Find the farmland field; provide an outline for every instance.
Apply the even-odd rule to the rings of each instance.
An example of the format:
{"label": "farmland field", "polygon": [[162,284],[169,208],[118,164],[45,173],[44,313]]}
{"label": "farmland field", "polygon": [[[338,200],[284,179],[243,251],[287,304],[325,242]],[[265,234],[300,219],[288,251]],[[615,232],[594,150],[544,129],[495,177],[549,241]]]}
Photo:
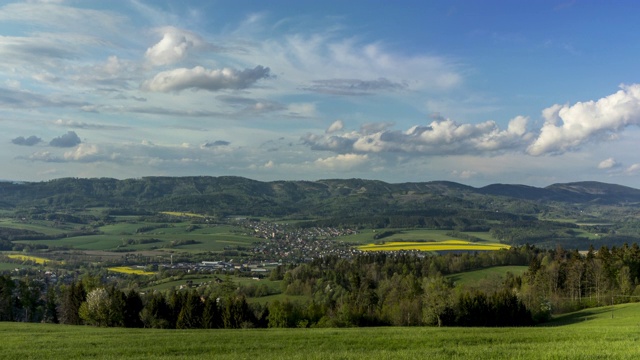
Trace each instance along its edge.
{"label": "farmland field", "polygon": [[26,255],[18,254],[11,254],[7,255],[10,259],[14,259],[24,261],[31,261],[35,263],[35,264],[44,265],[51,262],[52,263],[56,263],[56,261],[40,257]]}
{"label": "farmland field", "polygon": [[408,242],[404,241],[398,242],[389,242],[382,244],[369,244],[357,247],[359,250],[366,251],[394,251],[407,250],[430,251],[475,251],[496,250],[507,249],[511,247],[509,245],[493,243],[475,243],[467,241],[457,240],[443,240],[445,241],[431,242]]}
{"label": "farmland field", "polygon": [[329,358],[352,359],[421,359],[432,358],[445,359],[458,358],[481,359],[635,359],[640,357],[640,348],[637,343],[640,332],[640,304],[626,304],[613,307],[596,308],[566,315],[542,327],[506,328],[459,328],[403,327],[336,329],[259,329],[237,330],[169,330],[104,328],[8,322],[0,323],[1,348],[0,359],[65,359],[88,358],[111,359],[200,359],[206,358],[227,359],[325,359]]}
{"label": "farmland field", "polygon": [[147,276],[156,275],[154,274],[156,273],[147,271],[140,269],[136,269],[129,267],[123,266],[119,266],[121,267],[113,267],[106,269],[109,271],[120,273],[138,275],[149,275]]}
{"label": "farmland field", "polygon": [[[452,231],[448,230],[416,229],[386,229],[382,230],[376,229],[364,229],[353,235],[348,235],[337,238],[338,240],[353,243],[365,244],[375,242],[379,240],[387,242],[394,241],[441,241],[453,239],[451,235],[447,235]],[[489,242],[495,242],[488,232],[463,232],[462,234],[470,235]],[[391,235],[376,239],[376,236],[383,232],[393,233]]]}
{"label": "farmland field", "polygon": [[5,271],[10,271],[16,268],[29,268],[32,266],[27,266],[19,264],[11,263],[0,262],[0,272]]}
{"label": "farmland field", "polygon": [[[63,247],[81,250],[102,251],[110,251],[125,248],[130,251],[148,250],[167,247],[187,252],[202,251],[222,251],[230,247],[251,247],[254,242],[262,241],[261,239],[245,234],[241,228],[233,225],[203,225],[193,227],[190,222],[162,223],[137,222],[127,217],[117,217],[117,223],[104,225],[97,228],[98,234],[90,235],[66,236],[58,239],[38,240],[16,240],[15,243],[24,244],[44,245],[55,248]],[[0,226],[36,231],[49,235],[57,235],[77,230],[71,225],[67,225],[57,228],[52,227],[51,222],[44,221],[40,222],[22,223],[7,219],[0,219]],[[171,241],[189,240],[193,241],[184,245],[172,246]],[[130,239],[132,243],[122,244]],[[155,241],[147,241],[151,239]]]}

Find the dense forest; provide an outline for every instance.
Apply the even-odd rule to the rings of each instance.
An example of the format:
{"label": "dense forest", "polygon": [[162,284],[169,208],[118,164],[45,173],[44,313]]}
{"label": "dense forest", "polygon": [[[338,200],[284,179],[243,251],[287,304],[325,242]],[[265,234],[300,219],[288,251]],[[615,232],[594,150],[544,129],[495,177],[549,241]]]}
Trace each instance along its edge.
{"label": "dense forest", "polygon": [[[282,279],[283,290],[286,295],[301,295],[304,301],[278,300],[265,304],[247,302],[247,289],[236,285],[228,277],[213,287],[141,293],[133,289],[119,289],[99,275],[87,275],[66,284],[52,286],[27,279],[13,279],[6,275],[0,277],[0,321],[58,322],[66,324],[89,324],[99,326],[170,328],[312,327],[395,326],[525,326],[546,321],[554,313],[565,312],[593,306],[634,301],[640,297],[640,248],[635,245],[591,250],[585,254],[562,249],[542,250],[528,245],[494,252],[419,256],[412,254],[364,254],[349,260],[333,257],[327,257],[303,264],[277,267],[269,276],[274,279]],[[509,273],[499,281],[483,282],[463,287],[457,286],[448,278],[449,274],[501,265],[528,265],[528,270],[521,277]]]}

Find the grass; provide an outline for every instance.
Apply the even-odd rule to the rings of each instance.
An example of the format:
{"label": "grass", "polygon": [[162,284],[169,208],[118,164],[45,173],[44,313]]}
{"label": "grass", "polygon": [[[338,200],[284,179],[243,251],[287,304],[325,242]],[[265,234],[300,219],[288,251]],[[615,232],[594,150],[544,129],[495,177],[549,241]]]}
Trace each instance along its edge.
{"label": "grass", "polygon": [[[1,348],[0,359],[76,359],[85,358],[108,359],[199,359],[207,358],[226,359],[453,359],[633,359],[640,357],[640,349],[637,345],[640,337],[640,304],[627,304],[618,306],[589,310],[567,315],[544,327],[522,328],[408,328],[298,329],[201,330],[182,330],[129,329],[20,323],[0,323]],[[614,308],[614,318],[610,317]]]}
{"label": "grass", "polygon": [[382,244],[370,244],[359,246],[358,249],[364,251],[393,251],[408,250],[431,251],[473,251],[494,250],[509,249],[509,245],[493,243],[475,243],[467,241],[457,240],[443,240],[445,241],[433,242],[409,242],[405,241],[399,242],[389,242]]}
{"label": "grass", "polygon": [[[380,241],[390,242],[393,241],[442,241],[452,239],[451,235],[447,235],[452,231],[448,230],[416,229],[363,229],[356,234],[339,237],[336,239],[344,242],[364,244]],[[488,232],[462,232],[462,234],[470,235],[481,239],[487,242],[495,242],[496,240],[492,238]],[[374,236],[387,231],[394,232],[394,234],[380,239],[374,239]]]}
{"label": "grass", "polygon": [[[235,248],[240,247],[251,248],[254,243],[263,240],[249,235],[245,235],[240,227],[229,225],[210,226],[202,225],[193,231],[186,231],[192,224],[188,222],[170,223],[168,227],[161,227],[165,223],[146,223],[120,219],[121,221],[98,228],[100,235],[86,235],[66,237],[53,240],[24,240],[14,241],[17,243],[46,245],[50,247],[66,247],[81,250],[93,250],[110,251],[122,248],[124,240],[158,239],[158,242],[133,245],[135,244],[126,245],[125,250],[140,251],[166,247],[174,240],[194,240],[196,244],[177,246],[172,249],[186,252],[203,251],[222,251],[228,248]],[[14,228],[28,228],[41,231],[40,225],[11,223]],[[137,229],[149,226],[160,226],[149,231],[138,233]],[[48,231],[63,232],[60,228]]]}
{"label": "grass", "polygon": [[27,266],[19,264],[11,263],[0,262],[0,272],[7,271],[11,271],[17,268],[21,269],[22,268],[31,268],[31,266]]}
{"label": "grass", "polygon": [[457,285],[462,286],[470,284],[478,284],[484,280],[489,280],[497,278],[505,279],[507,271],[515,275],[522,275],[528,268],[528,266],[497,266],[479,270],[458,273],[446,276]]}

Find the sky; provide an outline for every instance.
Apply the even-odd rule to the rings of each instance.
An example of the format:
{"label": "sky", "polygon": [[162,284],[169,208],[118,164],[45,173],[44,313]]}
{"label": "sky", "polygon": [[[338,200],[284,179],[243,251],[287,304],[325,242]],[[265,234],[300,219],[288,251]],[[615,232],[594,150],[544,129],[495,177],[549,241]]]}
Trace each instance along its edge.
{"label": "sky", "polygon": [[44,0],[0,2],[0,180],[39,181],[65,177],[126,179],[150,176],[241,176],[261,181],[342,178],[375,179],[393,183],[447,180],[478,187],[498,182],[538,186],[577,181],[600,181],[640,188],[640,21],[640,1],[475,1],[283,0],[257,1]]}

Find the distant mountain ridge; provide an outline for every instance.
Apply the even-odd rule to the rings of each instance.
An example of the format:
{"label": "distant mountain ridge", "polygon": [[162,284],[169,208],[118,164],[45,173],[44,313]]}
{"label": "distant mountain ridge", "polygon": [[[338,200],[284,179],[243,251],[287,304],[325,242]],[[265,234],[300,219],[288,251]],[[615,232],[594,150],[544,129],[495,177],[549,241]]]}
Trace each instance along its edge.
{"label": "distant mountain ridge", "polygon": [[590,181],[555,184],[543,188],[513,184],[494,184],[478,188],[447,181],[391,183],[375,180],[351,179],[327,179],[315,181],[277,181],[265,182],[231,176],[212,177],[198,176],[194,177],[148,177],[120,180],[108,178],[81,179],[77,178],[65,178],[42,182],[0,182],[0,207],[85,207],[144,208],[151,210],[218,211],[223,214],[278,215],[296,214],[314,216],[345,214],[405,213],[422,209],[443,208],[482,208],[497,200],[511,202],[521,201],[542,204],[553,202],[640,205],[640,190],[625,186]]}
{"label": "distant mountain ridge", "polygon": [[585,181],[583,182],[559,183],[550,185],[544,188],[540,188],[523,185],[516,185],[494,184],[478,189],[481,193],[485,194],[505,196],[523,199],[541,201],[555,201],[579,203],[590,202],[596,202],[604,204],[609,204],[635,202],[640,201],[640,190],[633,188],[615,184],[604,183],[592,181]]}

